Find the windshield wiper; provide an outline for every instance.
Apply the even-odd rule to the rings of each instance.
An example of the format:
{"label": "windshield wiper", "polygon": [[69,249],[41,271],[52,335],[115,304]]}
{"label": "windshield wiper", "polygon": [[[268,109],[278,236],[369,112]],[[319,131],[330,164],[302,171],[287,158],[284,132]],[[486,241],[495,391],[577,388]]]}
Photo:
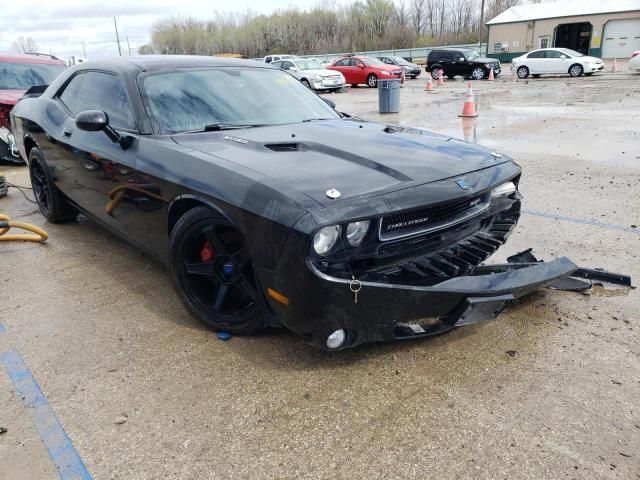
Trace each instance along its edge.
{"label": "windshield wiper", "polygon": [[250,128],[264,126],[264,124],[238,124],[218,123],[214,123],[216,124],[205,125],[202,131],[206,132],[236,129]]}
{"label": "windshield wiper", "polygon": [[324,117],[326,118],[311,118],[302,120],[301,122],[304,123],[315,121],[327,120],[331,120],[333,118]]}
{"label": "windshield wiper", "polygon": [[176,132],[176,134],[187,134],[207,132],[227,130],[249,128],[265,126],[267,124],[240,124],[218,123],[207,125],[199,129],[197,129],[186,131]]}

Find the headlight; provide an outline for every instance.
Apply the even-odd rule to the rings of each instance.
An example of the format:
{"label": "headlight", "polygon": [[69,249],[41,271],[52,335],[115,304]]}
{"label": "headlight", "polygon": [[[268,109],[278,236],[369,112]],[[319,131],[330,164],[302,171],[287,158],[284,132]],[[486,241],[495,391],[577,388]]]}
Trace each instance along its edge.
{"label": "headlight", "polygon": [[318,231],[315,235],[313,241],[314,249],[318,255],[326,255],[332,249],[339,237],[340,233],[340,226],[328,226],[330,227],[325,227]]}
{"label": "headlight", "polygon": [[512,182],[507,182],[497,187],[492,190],[492,197],[506,196],[510,195],[516,191],[516,185]]}
{"label": "headlight", "polygon": [[348,243],[352,246],[355,247],[361,244],[365,237],[368,231],[370,224],[370,220],[361,221],[349,223],[346,228],[346,235]]}
{"label": "headlight", "polygon": [[318,75],[319,74],[314,74],[313,76],[314,80],[318,82],[321,81],[322,81],[322,76]]}
{"label": "headlight", "polygon": [[381,70],[379,73],[384,76],[388,75],[392,75],[391,73],[387,71]]}

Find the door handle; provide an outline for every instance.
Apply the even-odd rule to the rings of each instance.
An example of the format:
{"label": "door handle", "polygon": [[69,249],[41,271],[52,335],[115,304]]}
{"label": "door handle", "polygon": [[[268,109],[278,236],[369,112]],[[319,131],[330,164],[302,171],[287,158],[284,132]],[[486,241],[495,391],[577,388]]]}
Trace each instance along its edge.
{"label": "door handle", "polygon": [[68,127],[65,127],[62,132],[64,137],[66,138],[70,138],[72,135],[72,129]]}

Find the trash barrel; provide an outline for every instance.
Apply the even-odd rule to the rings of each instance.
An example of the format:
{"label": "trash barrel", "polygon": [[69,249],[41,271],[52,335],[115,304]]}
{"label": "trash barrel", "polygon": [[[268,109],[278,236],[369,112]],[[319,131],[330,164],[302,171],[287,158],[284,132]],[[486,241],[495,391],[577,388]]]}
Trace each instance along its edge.
{"label": "trash barrel", "polygon": [[395,113],[399,112],[400,95],[401,81],[398,79],[393,79],[389,80],[378,80],[379,113]]}

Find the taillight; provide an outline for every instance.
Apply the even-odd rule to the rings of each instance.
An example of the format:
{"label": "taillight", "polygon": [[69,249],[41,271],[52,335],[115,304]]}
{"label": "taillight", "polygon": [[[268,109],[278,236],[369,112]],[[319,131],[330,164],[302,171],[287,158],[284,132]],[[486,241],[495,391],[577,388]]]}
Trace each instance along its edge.
{"label": "taillight", "polygon": [[13,106],[11,105],[0,105],[0,128],[5,128],[10,129],[10,119],[9,114]]}
{"label": "taillight", "polygon": [[634,51],[631,56],[631,58],[633,58],[639,55],[640,55],[640,51]]}

